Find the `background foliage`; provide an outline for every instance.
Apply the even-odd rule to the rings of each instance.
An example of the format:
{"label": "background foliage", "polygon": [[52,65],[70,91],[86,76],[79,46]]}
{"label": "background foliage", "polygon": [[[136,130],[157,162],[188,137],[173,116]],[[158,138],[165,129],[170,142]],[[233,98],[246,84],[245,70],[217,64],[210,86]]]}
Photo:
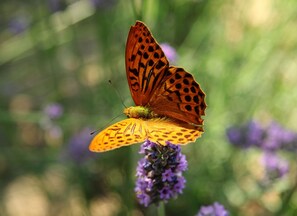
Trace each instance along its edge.
{"label": "background foliage", "polygon": [[118,89],[126,106],[133,105],[125,77],[124,54],[126,39],[130,27],[137,19],[143,21],[149,26],[158,42],[166,42],[176,49],[178,57],[177,64],[193,74],[207,95],[207,107],[205,119],[205,132],[202,138],[182,149],[189,162],[189,168],[185,175],[187,182],[184,194],[166,204],[167,215],[195,215],[201,206],[218,201],[233,215],[297,215],[296,172],[296,153],[284,153],[284,157],[290,161],[290,170],[287,176],[263,187],[259,183],[263,178],[264,173],[259,161],[261,151],[253,149],[239,150],[230,145],[226,137],[226,128],[255,119],[265,125],[274,120],[289,129],[297,131],[297,33],[297,1],[266,0],[258,1],[224,0],[210,1],[186,0],[160,1],[82,0],[14,1],[2,0],[0,4],[0,123],[0,215],[155,215],[156,207],[144,208],[137,204],[134,192],[135,170],[138,158],[139,144],[102,154],[88,153],[89,133],[94,130],[103,128],[122,112],[121,100],[109,84],[108,79]]}

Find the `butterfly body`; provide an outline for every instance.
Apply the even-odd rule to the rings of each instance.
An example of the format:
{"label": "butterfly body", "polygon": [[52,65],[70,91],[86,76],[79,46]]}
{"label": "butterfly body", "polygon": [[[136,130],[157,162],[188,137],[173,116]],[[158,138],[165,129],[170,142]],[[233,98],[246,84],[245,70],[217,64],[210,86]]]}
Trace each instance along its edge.
{"label": "butterfly body", "polygon": [[127,40],[126,47],[126,72],[128,83],[132,97],[136,106],[124,109],[124,113],[128,118],[112,125],[102,131],[95,136],[91,142],[89,149],[96,152],[102,152],[144,141],[148,139],[156,143],[163,145],[168,141],[174,144],[185,144],[195,141],[203,132],[203,120],[201,116],[205,114],[206,105],[205,100],[205,94],[195,80],[193,76],[182,68],[173,66],[169,66],[169,63],[161,48],[154,38],[149,30],[144,23],[137,21],[135,25],[131,27]]}
{"label": "butterfly body", "polygon": [[156,114],[147,107],[141,106],[130,106],[132,107],[125,108],[123,112],[129,118],[135,118],[150,119],[158,117],[158,115]]}

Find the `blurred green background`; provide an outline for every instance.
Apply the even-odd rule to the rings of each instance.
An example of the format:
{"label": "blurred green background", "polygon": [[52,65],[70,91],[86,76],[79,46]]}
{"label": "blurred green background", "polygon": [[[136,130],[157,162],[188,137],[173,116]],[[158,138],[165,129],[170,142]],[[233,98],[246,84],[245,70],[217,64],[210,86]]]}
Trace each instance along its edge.
{"label": "blurred green background", "polygon": [[[201,206],[218,201],[233,215],[297,215],[296,174],[296,155],[285,155],[291,162],[291,169],[288,176],[267,188],[260,187],[258,182],[264,176],[258,161],[260,152],[255,150],[244,151],[235,149],[229,144],[225,134],[228,127],[234,124],[256,119],[264,124],[275,119],[287,128],[297,131],[297,2],[293,0],[253,0],[249,1],[237,0],[214,1],[200,0],[145,1],[137,0],[44,0],[12,1],[2,0],[0,4],[0,141],[0,215],[18,216],[67,215],[156,215],[156,206],[145,208],[138,204],[134,194],[135,170],[139,156],[139,145],[132,146],[101,154],[89,153],[88,147],[91,131],[103,128],[112,123],[113,118],[120,115],[124,107],[114,89],[107,82],[111,79],[127,106],[133,105],[126,79],[124,60],[126,38],[131,25],[140,20],[146,23],[159,43],[167,43],[175,48],[178,56],[176,64],[192,73],[206,94],[208,107],[206,111],[204,136],[195,143],[183,147],[182,151],[187,156],[189,167],[185,175],[187,181],[184,193],[166,204],[166,215],[195,215]],[[123,119],[123,114],[114,121]]]}

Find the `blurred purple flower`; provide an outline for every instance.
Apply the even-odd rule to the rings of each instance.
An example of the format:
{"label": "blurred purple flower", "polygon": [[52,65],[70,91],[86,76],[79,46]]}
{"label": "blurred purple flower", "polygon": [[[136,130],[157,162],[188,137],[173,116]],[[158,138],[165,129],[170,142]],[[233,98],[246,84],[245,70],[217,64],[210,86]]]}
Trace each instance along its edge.
{"label": "blurred purple flower", "polygon": [[66,0],[48,0],[48,6],[50,11],[54,13],[54,12],[63,11],[67,8],[67,5]]}
{"label": "blurred purple flower", "polygon": [[177,59],[177,55],[176,50],[167,43],[161,43],[160,45],[163,51],[167,58],[168,58],[169,62],[174,64],[175,63]]}
{"label": "blurred purple flower", "polygon": [[60,104],[56,103],[50,103],[52,104],[48,104],[44,109],[44,112],[48,117],[52,119],[56,119],[60,117],[63,113],[63,108]]}
{"label": "blurred purple flower", "polygon": [[61,154],[61,159],[64,161],[71,161],[77,164],[83,164],[83,163],[88,161],[96,156],[96,153],[89,151],[89,150],[88,146],[91,141],[92,137],[90,135],[91,130],[88,128],[86,128],[81,131],[73,136],[69,141],[65,148]]}
{"label": "blurred purple flower", "polygon": [[217,202],[216,202],[211,205],[207,206],[202,206],[199,211],[197,215],[195,216],[227,216],[229,215],[228,211],[224,208],[225,207]]}
{"label": "blurred purple flower", "polygon": [[97,9],[107,9],[112,7],[116,2],[116,0],[90,0],[92,5]]}
{"label": "blurred purple flower", "polygon": [[262,143],[261,147],[266,150],[276,150],[280,148],[282,144],[282,135],[284,130],[283,129],[280,125],[274,122],[272,122],[268,127],[266,130],[266,133],[265,138]]}
{"label": "blurred purple flower", "polygon": [[297,137],[296,133],[289,131],[284,128],[279,124],[275,122],[272,122],[268,127],[266,130],[266,134],[261,146],[263,149],[273,151],[282,148],[286,149],[287,146],[288,148],[290,144],[297,143]]}
{"label": "blurred purple flower", "polygon": [[260,126],[260,124],[254,121],[252,121],[247,124],[237,127],[232,127],[228,129],[226,133],[230,143],[238,147],[247,148],[252,146],[260,148],[264,150],[275,151],[281,149],[292,151],[292,150],[297,151],[297,134],[284,128],[279,124],[275,122],[270,123],[268,127],[265,128]]}
{"label": "blurred purple flower", "polygon": [[147,139],[141,147],[140,153],[145,155],[145,157],[139,160],[136,172],[137,179],[136,184],[135,191],[140,204],[144,205],[146,207],[152,203],[156,203],[157,204],[161,201],[166,201],[182,193],[183,188],[184,190],[186,179],[182,176],[182,172],[187,169],[187,162],[185,156],[181,152],[180,146],[174,145],[168,142],[166,146],[159,145],[148,140]]}
{"label": "blurred purple flower", "polygon": [[288,172],[289,170],[289,162],[279,157],[276,153],[272,152],[269,152],[265,151],[261,159],[266,172],[266,178],[271,181],[272,180],[273,180],[284,177]]}
{"label": "blurred purple flower", "polygon": [[17,16],[10,20],[9,25],[8,23],[8,28],[11,33],[14,34],[19,34],[23,32],[28,28],[29,24],[29,23],[28,19],[24,16]]}
{"label": "blurred purple flower", "polygon": [[249,122],[247,127],[248,135],[247,133],[248,142],[256,146],[262,145],[261,144],[264,134],[264,131],[259,123],[255,122],[256,121],[252,121],[250,122]]}
{"label": "blurred purple flower", "polygon": [[263,139],[264,133],[264,131],[257,122],[253,121],[252,121],[247,124],[248,125],[244,125],[237,127],[232,127],[228,129],[227,130],[227,136],[231,144],[235,145],[236,146],[244,148],[248,148],[252,146],[256,146],[260,145]]}
{"label": "blurred purple flower", "polygon": [[297,133],[296,133],[292,131],[286,130],[287,131],[283,131],[282,138],[282,149],[289,151],[292,151],[297,152]]}

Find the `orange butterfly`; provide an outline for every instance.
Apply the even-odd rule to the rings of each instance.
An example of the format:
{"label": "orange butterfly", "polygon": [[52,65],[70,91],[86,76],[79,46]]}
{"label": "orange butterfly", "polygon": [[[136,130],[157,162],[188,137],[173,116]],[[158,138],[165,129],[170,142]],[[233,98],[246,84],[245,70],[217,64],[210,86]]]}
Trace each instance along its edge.
{"label": "orange butterfly", "polygon": [[182,68],[170,66],[168,61],[161,48],[154,38],[149,30],[144,23],[137,21],[135,25],[131,27],[127,40],[126,47],[126,74],[131,94],[136,106],[127,108],[123,111],[129,118],[116,123],[110,126],[96,135],[91,142],[89,149],[95,152],[102,152],[144,141],[148,139],[154,142],[162,145],[166,145],[166,141],[176,144],[185,144],[195,141],[203,132],[203,119],[200,117],[205,114],[206,105],[205,100],[205,94],[201,89],[198,83],[194,80],[193,76]]}

